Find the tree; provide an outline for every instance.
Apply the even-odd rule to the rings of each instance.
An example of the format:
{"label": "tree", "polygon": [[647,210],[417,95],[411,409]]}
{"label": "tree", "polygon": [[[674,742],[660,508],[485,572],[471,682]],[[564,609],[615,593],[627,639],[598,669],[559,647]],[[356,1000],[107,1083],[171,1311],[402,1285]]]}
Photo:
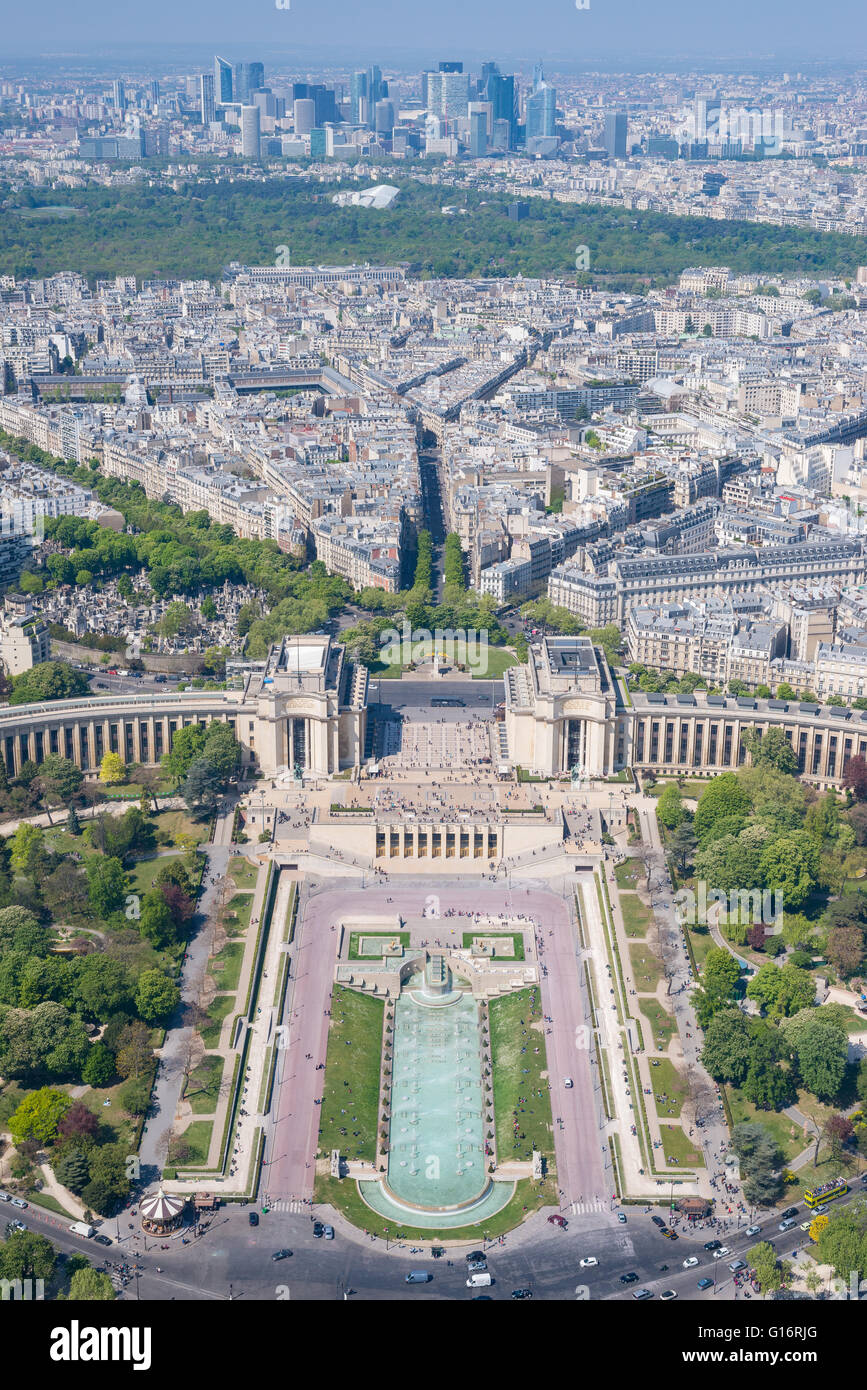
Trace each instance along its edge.
{"label": "tree", "polygon": [[162,765],[167,776],[173,780],[176,785],[181,785],[193,762],[202,755],[205,745],[206,726],[199,724],[191,724],[177,730],[174,734],[170,751],[162,756]]}
{"label": "tree", "polygon": [[803,1085],[821,1100],[832,1102],[838,1096],[845,1074],[848,1055],[848,1035],[844,1027],[835,1020],[824,1017],[822,1011],[816,1011],[816,1017],[804,1025],[796,1041],[796,1056],[798,1068]]}
{"label": "tree", "polygon": [[66,1149],[52,1166],[57,1181],[74,1193],[79,1194],[90,1179],[89,1161],[86,1153],[79,1149]]}
{"label": "tree", "polygon": [[242,750],[233,730],[228,724],[215,719],[207,726],[203,751],[208,760],[216,766],[224,782],[228,782],[236,773],[240,765]]}
{"label": "tree", "polygon": [[760,1289],[763,1294],[775,1291],[781,1287],[783,1280],[783,1270],[779,1264],[774,1246],[769,1242],[760,1242],[748,1251],[746,1257],[749,1264],[753,1267]]}
{"label": "tree", "polygon": [[843,978],[849,978],[860,970],[865,958],[865,936],[863,930],[856,926],[835,927],[828,933],[827,956]]}
{"label": "tree", "polygon": [[89,1267],[76,1270],[72,1275],[69,1287],[69,1301],[112,1301],[117,1297],[108,1273]]}
{"label": "tree", "polygon": [[42,828],[22,821],[19,825],[9,841],[10,861],[12,868],[31,877],[35,877],[44,865],[46,856],[45,847],[45,833]]}
{"label": "tree", "polygon": [[781,1171],[783,1155],[773,1134],[766,1126],[756,1122],[744,1122],[734,1126],[731,1136],[731,1146],[738,1158],[744,1183],[744,1191],[748,1201],[754,1204],[772,1205],[777,1199],[783,1188],[783,1180]]}
{"label": "tree", "polygon": [[192,762],[181,788],[181,794],[187,806],[192,810],[202,809],[206,811],[213,811],[217,805],[224,780],[219,769],[206,755]]}
{"label": "tree", "polygon": [[96,1114],[85,1104],[81,1100],[76,1100],[70,1105],[61,1118],[58,1125],[58,1131],[61,1138],[65,1140],[73,1138],[77,1140],[88,1139],[95,1139],[99,1128],[99,1124]]}
{"label": "tree", "polygon": [[76,809],[73,805],[69,811],[66,822],[66,829],[69,835],[75,837],[79,836],[81,832],[81,826]]}
{"label": "tree", "polygon": [[809,972],[789,963],[780,968],[769,962],[762,966],[747,986],[747,997],[759,1003],[773,1017],[786,1017],[813,1003],[815,998],[815,983]]}
{"label": "tree", "polygon": [[119,1090],[118,1097],[120,1104],[127,1113],[135,1117],[146,1114],[150,1104],[151,1082],[148,1077],[132,1077]]}
{"label": "tree", "polygon": [[128,892],[128,878],[119,859],[113,857],[105,858],[93,857],[88,859],[86,866],[86,874],[88,885],[88,896],[92,909],[100,918],[105,919],[123,906]]}
{"label": "tree", "polygon": [[124,1010],[129,1003],[131,991],[130,980],[125,966],[118,960],[103,954],[93,954],[75,960],[72,964],[73,981],[71,994],[73,1002],[85,1017],[98,1021]]}
{"label": "tree", "polygon": [[123,1027],[118,1040],[117,1063],[118,1074],[125,1079],[142,1077],[150,1068],[153,1058],[153,1051],[150,1044],[150,1029],[143,1023],[137,1020]]}
{"label": "tree", "polygon": [[101,782],[107,785],[116,785],[126,780],[126,764],[118,753],[107,751],[101,761],[99,777]]}
{"label": "tree", "polygon": [[784,729],[771,727],[762,734],[755,728],[745,730],[742,736],[743,742],[751,756],[753,764],[757,766],[769,766],[782,773],[790,775],[796,774],[798,769],[797,758],[790,742],[786,739]]}
{"label": "tree", "polygon": [[724,1008],[712,1016],[706,1027],[701,1058],[703,1065],[717,1082],[741,1085],[746,1076],[752,1049],[752,1041],[747,1017],[738,1009]]}
{"label": "tree", "polygon": [[48,754],[40,765],[38,779],[43,796],[58,803],[68,804],[79,792],[83,781],[83,773],[73,761],[57,754]]}
{"label": "tree", "polygon": [[58,661],[47,661],[38,664],[20,675],[14,677],[9,703],[15,705],[71,698],[87,693],[89,687],[86,677],[66,663]]}
{"label": "tree", "polygon": [[685,872],[687,864],[691,859],[696,847],[696,837],[692,826],[689,822],[683,821],[677,827],[672,836],[671,843],[671,851],[681,872]]}
{"label": "tree", "polygon": [[55,1249],[46,1238],[28,1230],[11,1232],[0,1246],[0,1278],[8,1280],[39,1279],[48,1282],[54,1273],[56,1258]]}
{"label": "tree", "polygon": [[731,1003],[734,999],[740,975],[740,967],[730,952],[722,948],[712,947],[706,958],[704,970],[701,977],[702,988],[694,993],[693,1000],[700,1026],[706,1027],[713,1015]]}
{"label": "tree", "polygon": [[867,797],[867,760],[858,754],[847,760],[843,770],[843,785],[852,791],[858,801],[864,801]]}
{"label": "tree", "polygon": [[175,942],[178,936],[177,928],[170,909],[160,890],[151,890],[142,901],[138,925],[141,935],[152,942],[158,950]]}
{"label": "tree", "polygon": [[148,969],[143,971],[139,978],[136,994],[136,1007],[139,1014],[146,1022],[155,1023],[168,1019],[176,1008],[180,1000],[180,992],[175,984],[157,969]]}
{"label": "tree", "polygon": [[16,1146],[29,1140],[33,1140],[40,1144],[52,1144],[57,1137],[60,1122],[71,1104],[70,1098],[62,1091],[49,1087],[44,1087],[27,1095],[9,1120],[9,1129]]}
{"label": "tree", "polygon": [[805,831],[792,831],[771,841],[766,845],[761,858],[761,869],[767,888],[781,892],[786,909],[796,910],[801,907],[816,886],[820,868],[819,848],[815,840]]}
{"label": "tree", "polygon": [[90,1047],[85,1065],[82,1072],[82,1078],[85,1083],[96,1088],[103,1088],[111,1085],[116,1075],[116,1065],[114,1053],[100,1041]]}
{"label": "tree", "polygon": [[694,819],[693,826],[699,845],[708,839],[717,821],[724,817],[732,817],[742,822],[741,829],[745,825],[751,808],[749,797],[740,784],[736,774],[729,772],[715,778],[701,794]]}
{"label": "tree", "polygon": [[657,803],[657,818],[666,828],[673,831],[682,823],[686,815],[683,805],[681,792],[676,783],[672,782],[665,787]]}

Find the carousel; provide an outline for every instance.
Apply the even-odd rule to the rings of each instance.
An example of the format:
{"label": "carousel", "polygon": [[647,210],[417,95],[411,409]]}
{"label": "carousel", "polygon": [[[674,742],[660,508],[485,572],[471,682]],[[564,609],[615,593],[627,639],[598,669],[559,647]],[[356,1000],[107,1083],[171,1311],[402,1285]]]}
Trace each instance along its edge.
{"label": "carousel", "polygon": [[167,1195],[161,1189],[154,1195],[140,1201],[140,1215],[142,1230],[149,1234],[160,1235],[178,1229],[182,1225],[185,1201],[183,1197]]}

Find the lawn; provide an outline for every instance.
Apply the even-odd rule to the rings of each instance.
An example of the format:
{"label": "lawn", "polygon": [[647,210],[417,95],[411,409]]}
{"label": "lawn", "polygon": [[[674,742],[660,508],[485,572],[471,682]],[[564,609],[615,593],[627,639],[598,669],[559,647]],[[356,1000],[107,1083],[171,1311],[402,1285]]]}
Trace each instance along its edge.
{"label": "lawn", "polygon": [[672,1038],[676,1035],[677,1029],[674,1017],[654,999],[648,998],[641,998],[639,1006],[641,1013],[650,1021],[654,1041],[658,1050],[662,1051],[666,1050]]}
{"label": "lawn", "polygon": [[137,860],[128,872],[130,881],[130,891],[143,896],[152,888],[154,879],[163,867],[183,859],[182,853],[157,854],[151,857]]}
{"label": "lawn", "polygon": [[228,873],[238,890],[251,890],[255,888],[259,871],[258,867],[249,863],[244,857],[239,855],[233,858],[229,864]]}
{"label": "lawn", "polygon": [[619,902],[627,936],[631,938],[644,938],[653,921],[653,912],[643,904],[637,894],[631,893],[620,893]]}
{"label": "lawn", "polygon": [[700,930],[687,927],[686,930],[688,934],[699,972],[703,969],[707,955],[714,946],[714,941],[707,929]]}
{"label": "lawn", "polygon": [[673,783],[678,786],[683,799],[697,800],[710,784],[710,780],[699,779],[686,780],[681,787],[675,779],[668,778],[658,781],[651,787],[644,787],[645,793],[658,799],[667,787]]}
{"label": "lawn", "polygon": [[549,1177],[537,1184],[528,1179],[517,1182],[513,1197],[502,1209],[479,1225],[437,1231],[398,1224],[383,1217],[368,1207],[361,1197],[356,1183],[319,1174],[315,1181],[315,1202],[331,1205],[356,1227],[382,1238],[396,1239],[398,1235],[419,1244],[440,1245],[450,1242],[480,1241],[483,1237],[492,1238],[512,1230],[541,1206],[558,1206],[556,1180]]}
{"label": "lawn", "polygon": [[484,665],[485,669],[473,674],[473,679],[497,679],[501,678],[505,670],[518,664],[517,658],[513,651],[507,649],[488,647],[485,656]]}
{"label": "lawn", "polygon": [[363,931],[359,932],[351,932],[348,951],[348,960],[365,960],[372,961],[380,958],[372,955],[363,955],[360,951],[360,943],[362,938],[367,939],[376,938],[385,941],[398,941],[405,950],[409,948],[410,942],[410,932],[386,932]]}
{"label": "lawn", "polygon": [[[669,1119],[679,1117],[684,1101],[688,1098],[689,1092],[687,1081],[668,1058],[660,1059],[659,1066],[652,1069],[652,1081],[654,1092],[654,1101],[659,1119]],[[664,1101],[656,1100],[656,1096],[665,1096]]]}
{"label": "lawn", "polygon": [[[118,1095],[122,1082],[112,1087],[102,1088],[88,1088],[79,1099],[97,1116],[101,1125],[106,1126],[112,1131],[112,1142],[132,1143],[133,1127],[132,1122],[118,1101]],[[67,1086],[63,1088],[68,1092],[72,1089]],[[104,1101],[110,1101],[109,1105],[105,1106]]]}
{"label": "lawn", "polygon": [[208,969],[219,991],[232,991],[237,990],[242,961],[245,947],[245,943],[241,941],[229,941],[223,947],[219,953],[210,960]]}
{"label": "lawn", "polygon": [[668,1164],[677,1159],[678,1164],[692,1169],[704,1166],[701,1146],[696,1144],[695,1139],[690,1139],[679,1124],[661,1124],[660,1129],[663,1145],[663,1150]]}
{"label": "lawn", "polygon": [[181,810],[165,810],[153,815],[150,820],[154,827],[173,840],[181,833],[193,837],[199,844],[208,843],[210,836],[210,820],[197,821]]}
{"label": "lawn", "polygon": [[192,1121],[183,1134],[170,1141],[167,1163],[179,1168],[188,1167],[198,1167],[207,1163],[214,1121],[206,1120]]}
{"label": "lawn", "polygon": [[373,1162],[376,1156],[376,1140],[379,1103],[384,1001],[337,985],[333,991],[322,1104],[320,1110],[319,1153],[327,1155],[336,1148],[348,1159],[358,1158]]}
{"label": "lawn", "polygon": [[184,1091],[184,1098],[189,1102],[194,1113],[199,1114],[213,1114],[217,1107],[225,1063],[223,1057],[216,1055],[206,1055],[189,1076]]}
{"label": "lawn", "polygon": [[249,892],[235,894],[228,902],[223,912],[223,924],[228,935],[235,936],[240,935],[246,931],[249,925],[254,894]]}
{"label": "lawn", "polygon": [[653,993],[663,976],[663,970],[661,961],[647,946],[639,945],[632,945],[629,949],[635,986],[639,993]]}
{"label": "lawn", "polygon": [[759,1123],[770,1130],[780,1147],[786,1160],[796,1157],[807,1145],[801,1128],[797,1126],[784,1114],[771,1111],[759,1110],[750,1102],[744,1099],[737,1088],[727,1086],[726,1091],[735,1124],[746,1121]]}
{"label": "lawn", "polygon": [[209,1022],[200,1024],[198,1030],[207,1049],[213,1049],[218,1046],[222,1022],[235,1006],[235,995],[224,994],[215,996],[208,1008],[206,1016]]}
{"label": "lawn", "polygon": [[635,859],[627,859],[614,866],[615,879],[619,888],[623,890],[634,890],[639,880],[644,880],[645,876],[642,861]]}
{"label": "lawn", "polygon": [[553,1167],[553,1129],[550,1098],[547,1083],[547,1062],[544,1031],[539,1025],[542,1021],[540,997],[536,989],[527,989],[500,998],[492,999],[489,1005],[491,1052],[493,1061],[494,1103],[498,1163],[512,1159],[529,1160],[535,1148],[547,1156],[550,1171]]}
{"label": "lawn", "polygon": [[471,949],[474,939],[489,937],[512,940],[514,953],[510,958],[501,954],[500,959],[513,959],[517,961],[525,959],[523,937],[522,933],[500,932],[494,931],[478,931],[463,932],[462,946],[466,950]]}

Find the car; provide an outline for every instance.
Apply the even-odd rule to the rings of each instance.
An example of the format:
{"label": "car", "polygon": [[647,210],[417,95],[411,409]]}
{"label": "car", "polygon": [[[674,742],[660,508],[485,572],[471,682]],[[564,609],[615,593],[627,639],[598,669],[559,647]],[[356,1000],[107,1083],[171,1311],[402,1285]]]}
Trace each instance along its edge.
{"label": "car", "polygon": [[485,1257],[484,1252],[477,1250],[468,1253],[465,1257],[467,1263],[475,1261],[484,1261]]}
{"label": "car", "polygon": [[7,1203],[10,1203],[12,1200],[12,1196],[4,1191],[0,1191],[0,1201]]}
{"label": "car", "polygon": [[511,1298],[514,1300],[521,1300],[532,1299],[533,1295],[532,1290],[526,1287],[515,1289],[511,1292]]}
{"label": "car", "polygon": [[335,1237],[334,1227],[325,1224],[323,1233],[325,1240],[333,1240]]}
{"label": "car", "polygon": [[662,1236],[670,1240],[675,1241],[679,1239],[678,1234],[669,1228],[666,1228],[661,1231]]}
{"label": "car", "polygon": [[627,1219],[626,1215],[622,1212],[618,1212],[617,1217],[619,1223],[623,1224],[627,1224]]}
{"label": "car", "polygon": [[291,1249],[285,1248],[275,1252],[272,1256],[272,1261],[276,1262],[292,1256],[293,1253]]}
{"label": "car", "polygon": [[799,1207],[795,1206],[791,1206],[783,1211],[782,1216],[783,1220],[798,1216]]}
{"label": "car", "polygon": [[645,1300],[653,1297],[653,1294],[651,1290],[646,1288],[641,1288],[632,1292],[632,1297],[637,1300]]}
{"label": "car", "polygon": [[780,1223],[778,1228],[780,1232],[786,1232],[792,1229],[797,1224],[794,1218],[788,1218]]}
{"label": "car", "polygon": [[691,1256],[683,1260],[682,1265],[683,1268],[692,1268],[698,1266],[700,1262],[697,1256]]}
{"label": "car", "polygon": [[697,1282],[697,1286],[699,1290],[705,1290],[710,1287],[712,1287],[714,1281],[708,1278],[703,1278]]}
{"label": "car", "polygon": [[166,683],[167,679],[166,675],[157,675],[153,678],[155,683]]}
{"label": "car", "polygon": [[103,1234],[97,1234],[93,1236],[94,1243],[104,1246],[111,1246],[113,1242],[111,1238]]}
{"label": "car", "polygon": [[745,1234],[748,1236],[755,1236],[761,1232],[761,1226],[756,1224],[751,1226],[747,1228]]}
{"label": "car", "polygon": [[863,1185],[867,1185],[867,1173],[861,1175],[860,1181]]}
{"label": "car", "polygon": [[730,1263],[728,1267],[732,1273],[738,1273],[747,1267],[747,1262],[741,1259],[737,1259]]}
{"label": "car", "polygon": [[713,1251],[718,1250],[721,1246],[721,1242],[718,1240],[712,1240],[705,1242],[703,1248],[707,1251]]}
{"label": "car", "polygon": [[251,1227],[257,1227],[259,1223],[259,1216],[255,1211],[251,1211],[248,1215],[248,1222]]}
{"label": "car", "polygon": [[714,1251],[712,1257],[715,1260],[727,1257],[731,1253],[728,1247],[722,1245],[719,1249]]}
{"label": "car", "polygon": [[467,1265],[467,1269],[469,1273],[478,1272],[484,1272],[487,1268],[487,1263],[484,1257],[480,1259],[471,1261]]}
{"label": "car", "polygon": [[324,1234],[324,1226],[321,1222],[315,1221],[313,1228],[313,1234],[314,1238],[321,1238]]}
{"label": "car", "polygon": [[590,1268],[598,1266],[598,1258],[590,1256],[583,1258],[579,1263],[580,1268]]}
{"label": "car", "polygon": [[562,1216],[558,1214],[552,1214],[547,1218],[549,1223],[557,1226],[561,1229],[566,1229],[568,1224],[566,1219]]}
{"label": "car", "polygon": [[664,1229],[666,1225],[665,1221],[660,1217],[654,1214],[651,1218],[652,1223],[661,1229]]}
{"label": "car", "polygon": [[809,1231],[812,1224],[812,1220],[807,1220],[799,1224],[799,1229],[804,1232]]}
{"label": "car", "polygon": [[410,1284],[421,1283],[426,1283],[432,1281],[433,1275],[429,1272],[419,1270],[415,1270],[405,1274],[405,1282]]}
{"label": "car", "polygon": [[10,1201],[12,1205],[22,1210],[27,1208],[29,1204],[26,1200],[16,1197],[11,1197]]}
{"label": "car", "polygon": [[660,1294],[661,1301],[668,1301],[677,1298],[678,1295],[676,1291],[672,1289],[667,1289]]}
{"label": "car", "polygon": [[568,1076],[564,1078],[564,1086],[567,1090],[573,1088],[573,1079]]}
{"label": "car", "polygon": [[24,1223],[19,1220],[13,1220],[8,1222],[5,1229],[7,1236],[14,1232],[20,1231],[24,1231],[27,1229]]}
{"label": "car", "polygon": [[638,1274],[634,1272],[629,1272],[620,1276],[619,1279],[620,1283],[624,1285],[628,1285],[638,1281]]}
{"label": "car", "polygon": [[813,1217],[826,1214],[829,1209],[828,1204],[821,1204],[813,1209]]}

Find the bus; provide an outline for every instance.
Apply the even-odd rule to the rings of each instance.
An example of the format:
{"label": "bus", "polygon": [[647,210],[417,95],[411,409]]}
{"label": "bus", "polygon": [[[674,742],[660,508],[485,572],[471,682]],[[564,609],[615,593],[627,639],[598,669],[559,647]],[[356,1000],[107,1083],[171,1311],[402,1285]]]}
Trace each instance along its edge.
{"label": "bus", "polygon": [[824,1204],[843,1195],[849,1191],[848,1185],[841,1177],[813,1189],[805,1190],[804,1195],[804,1200],[807,1207],[811,1209]]}

